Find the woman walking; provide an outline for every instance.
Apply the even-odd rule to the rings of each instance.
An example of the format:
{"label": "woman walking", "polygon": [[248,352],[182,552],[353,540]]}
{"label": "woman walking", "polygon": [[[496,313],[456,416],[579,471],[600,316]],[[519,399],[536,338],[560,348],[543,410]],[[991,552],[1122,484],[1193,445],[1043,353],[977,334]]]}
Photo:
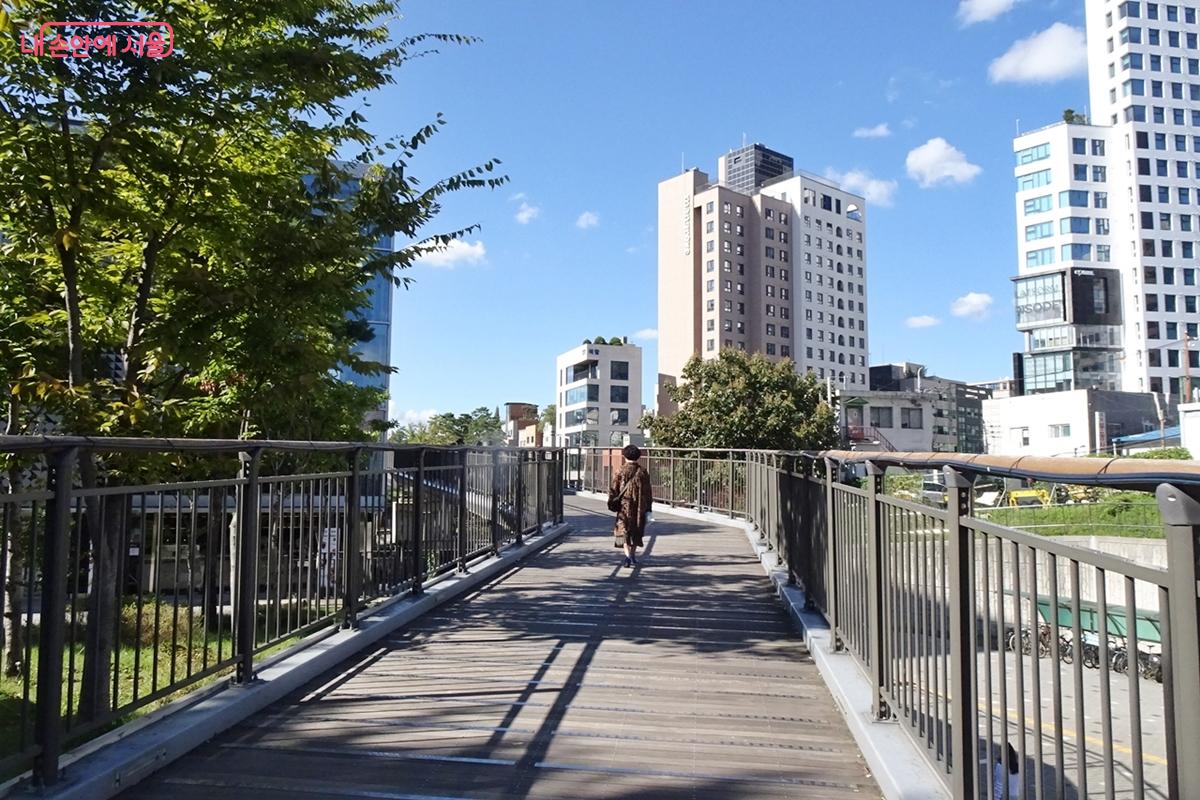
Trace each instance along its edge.
{"label": "woman walking", "polygon": [[614,546],[623,547],[625,556],[623,567],[637,566],[636,549],[643,546],[643,541],[646,518],[652,508],[653,496],[649,473],[638,463],[642,452],[637,446],[627,445],[622,451],[624,463],[621,469],[615,472],[610,487],[608,507],[617,514],[614,530]]}

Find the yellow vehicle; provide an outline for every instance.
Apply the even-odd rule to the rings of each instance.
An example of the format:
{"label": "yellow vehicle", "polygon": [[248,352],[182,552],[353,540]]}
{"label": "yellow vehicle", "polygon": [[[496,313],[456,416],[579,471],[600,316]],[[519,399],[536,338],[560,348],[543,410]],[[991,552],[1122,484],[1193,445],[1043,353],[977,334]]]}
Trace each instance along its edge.
{"label": "yellow vehicle", "polygon": [[1050,498],[1049,493],[1041,489],[1021,489],[1008,492],[1007,504],[1012,507],[1046,506],[1050,504]]}

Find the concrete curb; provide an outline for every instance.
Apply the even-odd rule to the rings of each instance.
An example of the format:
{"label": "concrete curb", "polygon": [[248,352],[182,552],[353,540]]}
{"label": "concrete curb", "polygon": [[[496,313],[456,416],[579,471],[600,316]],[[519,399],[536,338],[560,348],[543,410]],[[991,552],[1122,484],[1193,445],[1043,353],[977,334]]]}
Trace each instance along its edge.
{"label": "concrete curb", "polygon": [[[950,794],[941,778],[897,722],[876,722],[871,717],[871,685],[850,653],[834,653],[828,623],[820,613],[807,610],[803,591],[788,584],[787,570],[779,565],[777,555],[769,549],[750,523],[714,513],[703,513],[656,503],[653,512],[730,527],[743,531],[794,624],[804,638],[805,643],[883,794],[889,800],[949,800]],[[604,500],[607,496],[596,493],[578,492],[580,496]]]}
{"label": "concrete curb", "polygon": [[127,789],[226,730],[306,684],[348,658],[374,644],[428,612],[484,584],[563,537],[571,528],[563,523],[527,538],[520,548],[509,548],[500,555],[474,565],[468,574],[445,578],[428,587],[419,598],[403,597],[363,612],[358,630],[340,630],[296,652],[267,665],[250,686],[229,686],[77,759],[65,769],[63,780],[49,790],[28,789],[16,796],[50,798],[57,800],[106,800]]}

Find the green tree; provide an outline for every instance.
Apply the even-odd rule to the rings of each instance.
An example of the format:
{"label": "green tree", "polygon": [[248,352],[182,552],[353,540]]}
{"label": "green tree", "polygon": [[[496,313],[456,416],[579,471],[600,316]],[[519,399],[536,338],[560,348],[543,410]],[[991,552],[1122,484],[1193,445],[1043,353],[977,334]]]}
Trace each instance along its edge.
{"label": "green tree", "polygon": [[551,403],[543,408],[540,415],[540,421],[543,426],[550,427],[556,427],[556,404]]}
{"label": "green tree", "polygon": [[[25,0],[0,21],[0,370],[8,433],[30,433],[51,418],[61,432],[299,438],[362,438],[362,412],[378,404],[379,393],[349,386],[333,377],[340,364],[370,375],[386,369],[354,355],[369,331],[363,320],[367,282],[378,278],[405,285],[401,272],[423,253],[446,245],[464,230],[431,235],[424,231],[449,191],[503,183],[491,161],[420,189],[405,165],[442,125],[440,117],[408,136],[379,143],[358,108],[364,95],[389,84],[404,61],[440,43],[471,41],[451,34],[391,40],[387,25],[398,16],[394,0],[260,0],[252,8],[234,0],[181,0],[153,14],[135,0]],[[47,20],[135,21],[146,13],[174,24],[177,51],[164,60],[125,55],[84,59],[32,58],[19,52],[19,39]],[[101,519],[95,500],[87,504],[88,519],[95,521],[86,639],[94,644],[85,660],[80,714],[87,719],[108,708],[108,673],[114,633],[120,519]],[[106,478],[89,456],[80,461],[80,482],[91,489]],[[379,237],[395,234],[416,244],[388,254],[372,248]]]}
{"label": "green tree", "polygon": [[599,345],[604,345],[608,344],[607,340],[603,337],[598,337],[593,338],[592,343]]}
{"label": "green tree", "polygon": [[1063,111],[1062,119],[1066,122],[1072,124],[1088,124],[1088,119],[1086,115],[1077,112],[1072,108],[1068,108]]}
{"label": "green tree", "polygon": [[678,406],[678,412],[670,416],[647,415],[642,422],[657,446],[672,447],[758,448],[788,450],[829,448],[837,443],[836,414],[824,398],[824,386],[811,374],[798,376],[791,362],[771,362],[761,355],[750,355],[727,348],[715,359],[704,360],[694,356],[684,368],[679,384],[668,389],[669,396]]}
{"label": "green tree", "polygon": [[468,413],[443,413],[434,415],[427,423],[416,423],[396,429],[389,438],[391,442],[400,444],[452,445],[457,444],[494,446],[504,442],[504,430],[497,413],[481,406]]}

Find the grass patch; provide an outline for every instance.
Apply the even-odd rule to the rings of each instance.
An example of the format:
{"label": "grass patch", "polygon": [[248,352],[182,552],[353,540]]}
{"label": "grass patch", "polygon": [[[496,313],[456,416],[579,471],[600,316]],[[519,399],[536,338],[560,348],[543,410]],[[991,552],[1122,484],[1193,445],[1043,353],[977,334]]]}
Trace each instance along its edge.
{"label": "grass patch", "polygon": [[[173,680],[182,681],[232,656],[233,648],[229,614],[221,619],[221,634],[204,630],[202,616],[194,613],[190,621],[185,609],[181,609],[176,621],[175,606],[165,603],[155,604],[150,602],[139,608],[133,602],[123,606],[120,615],[119,644],[112,663],[116,673],[117,709],[125,708],[147,696],[171,686]],[[25,633],[33,645],[22,674],[14,676],[0,675],[0,760],[15,754],[31,744],[36,710],[39,626],[34,626]],[[119,716],[102,728],[74,738],[68,733],[68,747],[74,747],[158,709],[198,689],[229,677],[234,669],[228,666],[177,690]],[[84,656],[83,645],[77,644],[64,652],[62,716],[77,715]],[[292,635],[256,656],[257,663],[299,642],[301,637]],[[260,607],[258,631],[270,618],[274,632],[274,612]],[[24,702],[25,671],[29,674],[29,703]],[[83,638],[83,623],[78,621],[75,636]],[[20,770],[15,770],[10,774],[0,774],[0,781],[8,778]],[[70,672],[73,654],[75,673]],[[79,721],[71,718],[72,727]]]}
{"label": "grass patch", "polygon": [[994,523],[1047,536],[1112,536],[1138,538],[1163,539],[1165,535],[1157,503],[1140,492],[1117,492],[1104,497],[1100,502],[1062,505],[988,508],[975,508],[976,516]]}

